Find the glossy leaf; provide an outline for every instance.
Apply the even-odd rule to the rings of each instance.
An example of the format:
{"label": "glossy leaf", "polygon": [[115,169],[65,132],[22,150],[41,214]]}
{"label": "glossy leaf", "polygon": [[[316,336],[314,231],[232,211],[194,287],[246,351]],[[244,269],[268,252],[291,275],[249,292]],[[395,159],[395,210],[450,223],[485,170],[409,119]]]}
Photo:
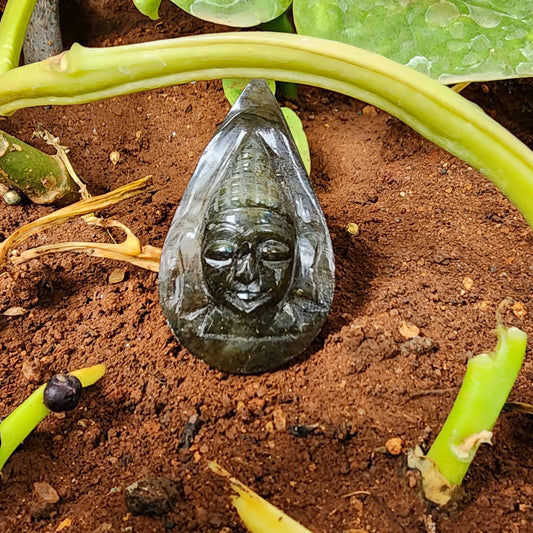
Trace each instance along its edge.
{"label": "glossy leaf", "polygon": [[234,27],[249,27],[273,20],[286,11],[291,4],[291,0],[170,0],[175,4],[190,14],[201,19],[216,23]]}
{"label": "glossy leaf", "polygon": [[[236,102],[241,93],[251,80],[242,78],[230,78],[228,79],[223,79],[222,82],[224,92],[226,97],[232,106]],[[266,80],[267,83],[272,93],[275,94],[276,88],[276,82],[273,80]]]}
{"label": "glossy leaf", "polygon": [[385,56],[398,62],[407,65],[444,83],[511,78],[533,76],[533,11],[531,3],[520,0],[418,0],[414,2],[387,0],[377,2],[371,0],[293,0],[294,20],[298,33],[334,40],[354,45]]}
{"label": "glossy leaf", "polygon": [[281,110],[288,125],[299,152],[306,170],[308,174],[310,174],[311,168],[310,152],[307,138],[301,121],[298,115],[291,109],[286,107],[282,107]]}
{"label": "glossy leaf", "polygon": [[133,0],[134,4],[141,13],[145,15],[154,20],[157,20],[159,17],[158,13],[159,7],[161,3],[161,0]]}

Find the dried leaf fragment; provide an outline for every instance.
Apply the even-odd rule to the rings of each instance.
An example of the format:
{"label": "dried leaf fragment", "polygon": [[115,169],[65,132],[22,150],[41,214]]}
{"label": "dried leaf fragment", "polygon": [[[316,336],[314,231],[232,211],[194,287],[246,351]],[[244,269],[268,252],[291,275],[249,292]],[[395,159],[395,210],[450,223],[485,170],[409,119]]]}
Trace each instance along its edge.
{"label": "dried leaf fragment", "polygon": [[421,474],[423,483],[422,484],[425,497],[429,500],[441,506],[446,505],[450,500],[456,487],[450,484],[446,478],[441,474],[436,465],[432,460],[424,455],[420,447],[418,446],[413,449],[409,450],[408,457],[408,464],[409,468],[419,470]]}
{"label": "dried leaf fragment", "polygon": [[[140,267],[157,272],[159,267],[159,262],[161,250],[150,245],[142,246],[138,238],[123,224],[115,220],[105,220],[94,216],[94,212],[140,193],[151,186],[151,175],[100,196],[89,197],[47,215],[25,225],[15,231],[4,241],[0,243],[0,267],[9,262],[16,264],[51,253],[82,250],[96,257],[103,257],[125,261]],[[118,227],[126,233],[126,240],[118,244],[78,242],[62,243],[42,246],[24,251],[20,254],[8,253],[15,247],[31,235],[38,233],[54,225],[60,224],[77,216],[83,216],[86,222],[103,227]]]}
{"label": "dried leaf fragment", "polygon": [[451,447],[458,459],[466,461],[471,461],[479,446],[482,443],[492,444],[491,439],[493,435],[491,431],[484,430],[470,436],[462,441],[461,444]]}

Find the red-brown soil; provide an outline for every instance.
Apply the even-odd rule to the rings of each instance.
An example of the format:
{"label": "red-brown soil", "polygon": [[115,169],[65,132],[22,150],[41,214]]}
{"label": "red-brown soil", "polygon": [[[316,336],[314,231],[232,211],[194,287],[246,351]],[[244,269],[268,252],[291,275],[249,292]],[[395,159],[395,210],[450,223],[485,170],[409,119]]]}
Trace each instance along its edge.
{"label": "red-brown soil", "polygon": [[[400,437],[404,452],[417,443],[428,449],[454,401],[468,357],[493,348],[496,306],[507,296],[523,304],[528,314],[508,315],[509,321],[532,334],[533,239],[529,227],[509,202],[482,175],[383,112],[341,95],[302,86],[296,109],[304,123],[312,153],[312,180],[328,221],[336,257],[336,291],[332,311],[321,333],[304,355],[276,372],[250,376],[226,375],[193,358],[174,340],[158,306],[157,275],[128,265],[124,282],[110,284],[108,275],[121,264],[80,254],[55,255],[0,273],[0,313],[16,305],[28,310],[24,316],[0,317],[0,416],[5,416],[51,374],[103,362],[108,374],[84,394],[80,408],[65,415],[49,416],[13,455],[3,470],[0,491],[0,532],[133,532],[166,531],[217,533],[245,531],[228,500],[228,487],[207,468],[207,460],[216,460],[234,475],[315,532],[533,532],[533,419],[515,412],[503,412],[495,429],[493,446],[482,446],[465,480],[463,498],[442,511],[422,500],[416,486],[417,476],[406,468],[405,452],[396,457],[382,452],[387,439]],[[155,189],[108,209],[104,214],[124,222],[147,244],[161,247],[172,216],[202,151],[229,108],[219,81],[196,83],[79,106],[26,109],[0,121],[0,128],[48,151],[32,134],[40,123],[69,146],[71,161],[95,195],[151,173]],[[65,5],[66,39],[98,47],[223,29],[190,18],[167,1],[157,23],[140,16],[130,1],[78,1]],[[516,82],[474,84],[465,93],[532,146],[532,84]],[[158,518],[128,514],[124,489],[134,481],[152,476],[169,478],[182,484],[182,496],[173,510]],[[53,210],[33,205],[6,206],[0,206],[0,241],[24,224]],[[110,235],[79,221],[33,238],[32,245],[65,240],[110,240]],[[533,364],[529,354],[510,399],[533,404]],[[33,483],[47,482],[60,494],[59,503],[46,507],[39,503]],[[403,320],[419,327],[424,343],[407,343],[398,330]],[[185,423],[196,413],[201,422],[189,448],[181,444]],[[307,437],[296,437],[288,430],[295,425],[315,425]],[[360,225],[357,237],[345,230],[350,221]],[[115,167],[108,156],[115,149],[121,154]]]}

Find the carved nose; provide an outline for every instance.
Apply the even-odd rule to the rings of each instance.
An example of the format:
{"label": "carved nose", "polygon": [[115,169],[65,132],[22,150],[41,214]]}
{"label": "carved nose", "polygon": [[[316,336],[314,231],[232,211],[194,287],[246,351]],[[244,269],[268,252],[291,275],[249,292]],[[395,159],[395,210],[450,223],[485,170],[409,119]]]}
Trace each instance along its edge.
{"label": "carved nose", "polygon": [[254,280],[256,272],[255,265],[255,260],[252,254],[249,253],[242,257],[240,259],[237,264],[236,272],[236,276],[241,283],[249,284]]}

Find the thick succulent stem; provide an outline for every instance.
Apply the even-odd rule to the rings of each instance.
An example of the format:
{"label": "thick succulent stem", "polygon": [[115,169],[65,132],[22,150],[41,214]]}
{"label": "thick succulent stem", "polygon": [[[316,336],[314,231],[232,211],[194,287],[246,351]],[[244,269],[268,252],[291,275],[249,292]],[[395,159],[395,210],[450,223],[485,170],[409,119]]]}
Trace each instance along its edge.
{"label": "thick succulent stem", "polygon": [[265,32],[241,32],[188,37],[101,49],[88,49],[76,44],[67,52],[44,61],[13,69],[0,76],[0,114],[8,114],[28,106],[77,104],[139,91],[204,79],[225,78],[262,78],[303,83],[334,90],[365,101],[394,115],[437,144],[480,170],[513,202],[533,228],[533,152],[476,106],[450,89],[411,69],[374,54],[348,45],[305,36]]}
{"label": "thick succulent stem", "polygon": [[29,23],[23,45],[24,60],[26,64],[40,61],[61,53],[63,49],[61,36],[58,0],[37,0],[36,4]]}
{"label": "thick succulent stem", "polygon": [[516,327],[509,327],[499,324],[497,328],[498,342],[494,352],[481,354],[470,359],[462,385],[453,407],[445,423],[427,455],[431,459],[438,465],[440,471],[453,486],[461,483],[480,443],[484,441],[484,435],[488,438],[504,405],[508,395],[517,377],[525,355],[527,335]]}
{"label": "thick succulent stem", "polygon": [[24,36],[33,11],[36,0],[8,0],[0,21],[0,73],[4,73],[18,65],[20,54],[23,44]]}
{"label": "thick succulent stem", "polygon": [[[296,33],[293,23],[292,23],[286,12],[275,19],[265,23],[260,24],[258,27],[261,31],[267,31],[287,33]],[[298,97],[297,84],[280,81],[277,83],[277,87],[290,101],[297,101]]]}
{"label": "thick succulent stem", "polygon": [[451,498],[455,490],[461,483],[480,444],[484,442],[490,443],[494,426],[520,370],[525,355],[527,340],[526,333],[515,327],[507,327],[500,323],[497,327],[498,342],[495,351],[478,355],[469,360],[466,373],[456,400],[443,426],[428,453],[424,456],[419,449],[411,452],[408,465],[421,471],[424,494],[430,500],[440,505],[446,504]]}
{"label": "thick succulent stem", "polygon": [[60,158],[54,155],[49,155],[35,148],[4,132],[0,131],[0,183],[15,189],[23,193],[33,202],[39,204],[66,204],[71,203],[79,199],[79,187],[72,179]]}

